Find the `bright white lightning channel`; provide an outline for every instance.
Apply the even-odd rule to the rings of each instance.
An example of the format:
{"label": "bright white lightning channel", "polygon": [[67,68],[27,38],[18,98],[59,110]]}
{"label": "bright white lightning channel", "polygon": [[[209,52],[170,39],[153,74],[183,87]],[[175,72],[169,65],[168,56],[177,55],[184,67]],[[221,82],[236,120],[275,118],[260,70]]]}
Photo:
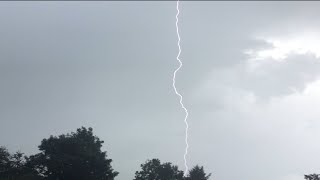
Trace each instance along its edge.
{"label": "bright white lightning channel", "polygon": [[183,65],[181,60],[180,59],[181,49],[180,45],[180,41],[179,26],[178,27],[179,19],[179,12],[180,14],[179,5],[179,0],[177,0],[176,8],[177,12],[176,17],[176,29],[178,40],[177,44],[179,50],[176,59],[179,63],[179,67],[174,71],[173,78],[173,89],[178,97],[179,95],[181,108],[185,111],[185,116],[184,121],[186,126],[185,133],[185,144],[186,144],[184,156],[184,160],[185,170],[184,174],[186,175],[188,172],[187,159],[186,159],[188,152],[189,145],[188,142],[188,128],[189,128],[187,119],[189,114],[187,109],[186,108],[183,103],[183,99],[182,95],[178,92],[175,85],[176,81],[176,74],[180,69],[182,66]]}

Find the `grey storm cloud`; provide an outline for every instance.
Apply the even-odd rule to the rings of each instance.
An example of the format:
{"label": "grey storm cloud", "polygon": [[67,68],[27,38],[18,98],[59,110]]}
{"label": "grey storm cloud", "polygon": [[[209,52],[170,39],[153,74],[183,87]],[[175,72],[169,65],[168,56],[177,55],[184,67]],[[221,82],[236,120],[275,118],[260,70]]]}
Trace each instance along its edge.
{"label": "grey storm cloud", "polygon": [[[174,2],[0,2],[0,84],[0,144],[8,147],[10,151],[20,150],[28,154],[35,153],[42,138],[72,131],[81,126],[91,126],[99,137],[105,141],[105,149],[113,160],[113,168],[120,172],[118,180],[132,179],[140,164],[149,158],[156,158],[176,164],[183,169],[184,133],[183,113],[172,87],[172,76],[179,63],[175,59],[178,51],[175,24],[176,7]],[[315,17],[319,17],[319,2],[193,2],[181,1],[180,22],[183,67],[177,75],[177,87],[184,97],[185,104],[189,111],[190,135],[190,149],[188,160],[189,165],[199,164],[205,166],[206,171],[213,173],[213,179],[229,180],[234,179],[255,180],[294,180],[303,178],[303,174],[317,172],[320,146],[315,143],[319,135],[318,110],[320,96],[318,92],[319,60],[313,53],[297,54],[291,53],[281,63],[269,57],[259,62],[259,66],[250,70],[251,57],[244,53],[248,49],[256,51],[275,48],[272,44],[256,39],[256,37],[279,37],[304,33],[308,30],[319,31],[320,23]]]}

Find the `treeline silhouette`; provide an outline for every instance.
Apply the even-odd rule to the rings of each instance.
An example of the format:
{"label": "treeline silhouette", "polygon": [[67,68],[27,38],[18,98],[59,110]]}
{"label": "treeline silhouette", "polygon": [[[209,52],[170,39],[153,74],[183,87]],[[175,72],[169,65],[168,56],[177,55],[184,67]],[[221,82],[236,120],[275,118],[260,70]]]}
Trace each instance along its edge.
{"label": "treeline silhouette", "polygon": [[[93,128],[80,127],[74,132],[57,136],[51,136],[47,139],[43,139],[38,147],[40,152],[34,155],[26,156],[22,152],[17,152],[13,154],[9,153],[5,147],[0,147],[0,180],[114,180],[119,173],[113,169],[111,165],[112,159],[107,158],[107,152],[101,150],[102,144],[105,143],[93,134]],[[205,173],[203,166],[196,165],[190,169],[186,176],[184,176],[184,172],[170,162],[161,163],[160,159],[150,159],[141,164],[140,170],[136,171],[133,180],[208,180],[212,173]],[[309,175],[304,175],[304,180],[320,180],[320,174],[311,174]]]}
{"label": "treeline silhouette", "polygon": [[[40,151],[39,153],[33,155],[27,156],[20,152],[12,154],[4,147],[0,147],[0,180],[113,180],[119,173],[112,168],[111,164],[112,160],[107,157],[107,152],[101,150],[102,144],[105,143],[93,134],[93,128],[80,127],[74,132],[57,136],[51,136],[47,139],[43,139],[38,147]],[[133,180],[208,180],[211,174],[206,174],[203,167],[196,165],[184,177],[184,172],[170,162],[161,163],[159,159],[151,159],[142,164],[141,165],[140,170],[136,171]]]}

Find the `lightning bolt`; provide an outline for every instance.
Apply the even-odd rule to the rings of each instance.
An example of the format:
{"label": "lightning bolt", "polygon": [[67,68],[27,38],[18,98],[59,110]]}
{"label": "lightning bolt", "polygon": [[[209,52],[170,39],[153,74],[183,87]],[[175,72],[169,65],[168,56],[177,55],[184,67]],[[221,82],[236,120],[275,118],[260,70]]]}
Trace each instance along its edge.
{"label": "lightning bolt", "polygon": [[176,17],[176,29],[178,40],[177,44],[179,51],[177,56],[176,59],[179,63],[179,67],[174,71],[173,76],[173,88],[175,92],[175,93],[178,97],[179,95],[180,101],[179,100],[181,107],[185,112],[185,116],[184,121],[186,126],[185,133],[185,144],[186,144],[184,156],[184,160],[185,170],[184,174],[186,177],[186,175],[188,171],[187,161],[186,157],[188,153],[189,144],[188,143],[188,129],[189,127],[187,119],[189,114],[187,109],[186,108],[183,103],[183,98],[181,94],[177,91],[175,83],[176,83],[176,74],[180,69],[183,65],[181,60],[180,59],[181,49],[180,42],[179,25],[178,27],[179,20],[179,16],[180,12],[179,7],[179,0],[177,0],[176,7],[177,12]]}

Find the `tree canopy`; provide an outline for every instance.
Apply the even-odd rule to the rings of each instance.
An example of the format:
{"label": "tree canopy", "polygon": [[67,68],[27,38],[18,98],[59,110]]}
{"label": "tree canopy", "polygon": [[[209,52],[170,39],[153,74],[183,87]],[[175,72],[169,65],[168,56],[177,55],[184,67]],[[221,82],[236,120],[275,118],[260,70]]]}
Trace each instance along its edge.
{"label": "tree canopy", "polygon": [[305,180],[320,180],[320,174],[311,174],[309,175],[305,175]]}
{"label": "tree canopy", "polygon": [[[119,173],[113,170],[111,165],[112,159],[107,159],[107,152],[101,150],[104,141],[101,140],[93,134],[93,129],[82,127],[73,132],[56,136],[51,136],[47,139],[43,139],[38,147],[40,152],[30,156],[26,156],[19,151],[12,154],[4,147],[0,145],[0,180],[114,180]],[[152,159],[146,161],[140,165],[140,170],[135,172],[133,180],[209,180],[211,173],[207,174],[205,171],[203,166],[196,165],[190,169],[186,176],[184,176],[184,172],[170,162],[161,163],[160,159]],[[304,180],[320,180],[320,174],[309,174],[304,176]]]}
{"label": "tree canopy", "polygon": [[173,165],[170,163],[163,163],[162,165],[159,159],[151,159],[153,160],[148,160],[143,164],[141,164],[141,169],[140,171],[136,171],[134,180],[183,180],[183,171],[178,170],[178,167]]}
{"label": "tree canopy", "polygon": [[[38,147],[40,152],[33,155],[27,156],[20,152],[17,152],[12,154],[4,147],[0,147],[0,180],[114,180],[119,173],[113,170],[111,165],[112,159],[107,158],[107,152],[101,150],[104,141],[101,140],[93,134],[93,128],[80,127],[74,132],[53,136],[43,139]],[[187,177],[184,176],[184,172],[170,162],[161,163],[160,159],[151,159],[142,164],[140,170],[135,172],[134,180],[208,180],[211,174],[207,175],[204,171],[203,167],[197,165],[190,170]]]}
{"label": "tree canopy", "polygon": [[112,159],[107,159],[107,153],[100,150],[104,142],[97,137],[93,135],[92,127],[87,129],[82,127],[71,133],[72,134],[61,135],[57,137],[51,136],[47,139],[43,139],[39,147],[40,153],[37,154],[30,157],[30,165],[34,167],[45,179],[52,180],[73,180],[111,180],[118,175],[118,172],[114,171],[111,166]]}
{"label": "tree canopy", "polygon": [[42,178],[36,174],[38,173],[32,169],[28,164],[28,158],[21,153],[22,152],[17,152],[11,155],[5,147],[0,147],[0,179],[21,180],[38,180]]}
{"label": "tree canopy", "polygon": [[204,170],[204,169],[202,165],[201,167],[197,165],[195,166],[190,170],[188,176],[187,174],[186,180],[208,180],[210,178],[211,174],[211,173],[207,175]]}

